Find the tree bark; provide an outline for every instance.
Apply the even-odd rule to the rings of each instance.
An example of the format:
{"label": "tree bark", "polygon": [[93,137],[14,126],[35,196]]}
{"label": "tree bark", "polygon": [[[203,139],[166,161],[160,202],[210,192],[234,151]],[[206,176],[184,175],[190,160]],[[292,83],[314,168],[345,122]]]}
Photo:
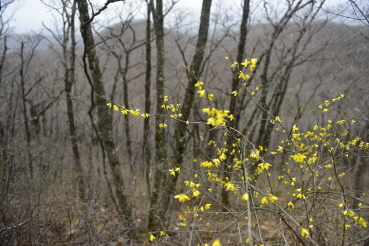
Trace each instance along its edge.
{"label": "tree bark", "polygon": [[[240,34],[238,46],[238,51],[236,61],[240,65],[244,58],[245,52],[245,48],[247,36],[247,27],[250,10],[250,0],[244,0],[243,7],[243,11],[242,18],[240,26]],[[239,97],[231,96],[230,100],[230,104],[229,108],[230,114],[234,115],[234,119],[233,123],[230,123],[234,129],[238,129],[240,118],[240,114],[241,110],[238,106],[238,101]],[[232,80],[232,91],[239,90],[240,86],[240,80],[238,77],[239,73],[239,69],[235,69],[232,74],[233,75]],[[222,198],[222,203],[228,208],[230,204],[229,198],[229,194],[223,187],[221,196]],[[225,170],[223,178],[224,181],[230,181],[231,176],[230,175],[231,170],[228,165],[224,165],[222,170]],[[230,150],[232,149],[232,145],[237,137],[230,135],[227,142],[228,144],[228,149]]]}
{"label": "tree bark", "polygon": [[[73,3],[70,18],[70,31],[71,43],[69,61],[69,66],[65,67],[65,79],[64,77],[65,84],[65,88],[67,99],[67,110],[68,122],[74,161],[77,175],[77,179],[79,192],[79,196],[82,200],[85,198],[86,186],[83,176],[83,171],[79,149],[77,141],[77,137],[74,113],[74,109],[72,97],[72,87],[75,81],[75,63],[76,55],[75,51],[76,47],[75,32],[75,21],[76,7],[76,3],[74,0]],[[67,49],[66,45],[62,49]],[[69,59],[66,56],[65,59]],[[67,51],[64,52],[67,54]]]}
{"label": "tree bark", "polygon": [[[86,75],[91,82],[96,95],[95,99],[97,108],[98,120],[98,133],[100,138],[102,139],[104,150],[108,159],[112,172],[114,189],[113,193],[116,200],[116,207],[121,217],[122,217],[127,230],[131,229],[134,225],[132,218],[132,212],[131,207],[128,201],[128,197],[125,195],[124,180],[120,164],[116,151],[115,143],[112,137],[112,119],[109,111],[106,105],[105,96],[106,95],[104,85],[102,79],[102,75],[99,63],[99,59],[96,53],[95,44],[91,26],[91,21],[88,10],[88,4],[86,0],[77,0],[78,7],[81,25],[81,33],[85,47],[85,55],[87,56],[88,64],[88,70],[85,68]],[[89,74],[88,71],[90,72],[91,78]]]}
{"label": "tree bark", "polygon": [[168,206],[170,193],[169,195],[164,192],[164,188],[167,184],[168,178],[168,174],[166,160],[167,156],[165,128],[158,126],[165,123],[165,118],[161,116],[165,114],[164,110],[161,106],[164,101],[164,62],[165,58],[164,38],[164,25],[163,4],[162,0],[156,0],[156,6],[155,10],[151,0],[150,3],[154,18],[154,28],[156,37],[157,59],[156,84],[157,96],[155,126],[155,150],[156,154],[155,159],[155,170],[154,185],[150,201],[150,207],[148,228],[150,232],[163,229],[166,225],[167,220],[166,217],[166,207]]}

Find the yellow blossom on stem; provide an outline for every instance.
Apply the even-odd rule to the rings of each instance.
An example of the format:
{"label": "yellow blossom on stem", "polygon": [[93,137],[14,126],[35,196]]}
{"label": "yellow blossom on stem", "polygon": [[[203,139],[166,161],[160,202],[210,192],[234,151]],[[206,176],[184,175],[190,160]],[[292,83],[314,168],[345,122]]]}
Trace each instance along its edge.
{"label": "yellow blossom on stem", "polygon": [[244,59],[246,60],[242,63],[240,64],[246,67],[252,62],[247,59]]}
{"label": "yellow blossom on stem", "polygon": [[174,196],[174,198],[179,198],[177,199],[181,202],[185,202],[186,200],[190,200],[190,199],[187,195],[183,194],[179,194],[179,195]]}
{"label": "yellow blossom on stem", "polygon": [[308,230],[309,229],[301,228],[300,232],[301,236],[305,237],[309,237],[310,234]]}
{"label": "yellow blossom on stem", "polygon": [[245,201],[249,200],[249,196],[248,193],[244,193],[241,198],[243,200],[247,200]]}
{"label": "yellow blossom on stem", "polygon": [[366,228],[367,226],[367,224],[365,220],[361,217],[359,219],[360,226]]}
{"label": "yellow blossom on stem", "polygon": [[166,128],[168,125],[164,123],[160,123],[159,126],[161,128]]}
{"label": "yellow blossom on stem", "polygon": [[233,68],[237,66],[239,64],[236,62],[232,62],[234,63],[230,66]]}
{"label": "yellow blossom on stem", "polygon": [[269,203],[267,197],[262,197],[261,202],[261,204],[268,204]]}
{"label": "yellow blossom on stem", "polygon": [[268,198],[273,204],[277,199],[278,201],[278,197],[275,196],[271,194],[270,195],[269,193]]}
{"label": "yellow blossom on stem", "polygon": [[143,113],[140,115],[144,118],[148,118],[150,115],[147,113]]}
{"label": "yellow blossom on stem", "polygon": [[156,239],[156,237],[155,236],[151,234],[149,240],[150,241],[152,241]]}
{"label": "yellow blossom on stem", "polygon": [[201,82],[199,81],[193,86],[198,87],[199,90],[202,90],[204,82]]}
{"label": "yellow blossom on stem", "polygon": [[300,153],[296,154],[292,156],[291,156],[293,160],[297,163],[299,163],[304,162],[304,161],[306,157],[306,156]]}
{"label": "yellow blossom on stem", "polygon": [[198,92],[200,97],[204,97],[206,91],[204,90],[199,90]]}
{"label": "yellow blossom on stem", "polygon": [[238,77],[239,78],[246,80],[246,79],[250,78],[250,76],[246,74],[244,74],[241,70],[240,73]]}
{"label": "yellow blossom on stem", "polygon": [[192,189],[192,197],[196,197],[200,195],[201,194],[199,190],[195,189]]}

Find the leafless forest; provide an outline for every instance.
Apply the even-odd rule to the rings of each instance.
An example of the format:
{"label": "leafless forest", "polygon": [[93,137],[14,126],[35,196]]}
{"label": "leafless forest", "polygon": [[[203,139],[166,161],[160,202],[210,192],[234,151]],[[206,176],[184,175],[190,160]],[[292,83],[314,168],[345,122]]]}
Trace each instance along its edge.
{"label": "leafless forest", "polygon": [[41,33],[16,34],[11,27],[10,8],[17,0],[2,0],[0,6],[0,245],[325,245],[369,245],[369,183],[367,162],[369,147],[368,95],[369,61],[369,4],[363,0],[346,0],[339,4],[324,0],[240,0],[233,6],[219,0],[202,0],[200,17],[176,6],[178,0],[41,0],[54,17],[54,24],[45,24]]}

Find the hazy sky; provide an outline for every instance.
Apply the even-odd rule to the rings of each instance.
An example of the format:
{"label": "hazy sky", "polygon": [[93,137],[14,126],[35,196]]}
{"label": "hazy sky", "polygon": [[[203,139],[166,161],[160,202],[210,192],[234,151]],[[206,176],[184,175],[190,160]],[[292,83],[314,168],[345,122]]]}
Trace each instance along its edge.
{"label": "hazy sky", "polygon": [[[46,6],[42,4],[40,0],[18,0],[12,7],[17,7],[17,11],[15,13],[13,21],[12,20],[11,25],[17,33],[23,33],[33,31],[40,31],[42,28],[42,21],[48,26],[52,26],[52,12]],[[176,5],[178,9],[189,9],[195,16],[199,16],[201,10],[201,6],[202,0],[182,0]],[[223,2],[223,4],[236,6],[241,4],[242,0],[218,0]],[[126,8],[123,3],[114,3],[110,5],[109,10],[117,8]],[[341,3],[348,0],[331,0],[328,2],[335,3]],[[143,16],[145,12],[145,7],[143,7],[137,12],[141,12],[141,16]],[[107,0],[94,0],[93,2],[103,3]],[[121,12],[125,14],[125,11]],[[7,13],[10,14],[10,11]],[[270,0],[275,1],[277,0]]]}
{"label": "hazy sky", "polygon": [[[11,24],[15,29],[17,33],[22,33],[32,31],[36,31],[42,29],[42,22],[49,25],[51,24],[52,16],[51,11],[46,7],[42,4],[40,0],[20,0],[13,6],[17,5],[17,10],[15,13],[14,19]],[[181,0],[177,5],[181,8],[183,7],[191,9],[195,14],[199,14],[201,10],[201,0]],[[114,3],[110,5],[118,5],[122,3]],[[99,2],[104,3],[104,0],[98,0]],[[234,0],[228,0],[228,2],[232,2]]]}

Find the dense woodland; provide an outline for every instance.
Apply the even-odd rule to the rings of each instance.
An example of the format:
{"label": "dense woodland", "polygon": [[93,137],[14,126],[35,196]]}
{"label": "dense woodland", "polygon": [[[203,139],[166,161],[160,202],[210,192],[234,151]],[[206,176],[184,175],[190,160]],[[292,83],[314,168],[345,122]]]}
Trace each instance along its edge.
{"label": "dense woodland", "polygon": [[[12,30],[9,9],[17,0],[4,0],[0,5],[0,245],[214,245],[292,245],[369,245],[368,153],[369,147],[368,95],[369,61],[368,4],[363,1],[346,0],[340,6],[324,0],[240,1],[234,7],[223,1],[202,0],[201,17],[175,6],[178,1],[147,0],[137,1],[42,0],[54,17],[54,25],[45,25],[41,33],[18,34]],[[111,14],[101,19],[105,11]]]}

